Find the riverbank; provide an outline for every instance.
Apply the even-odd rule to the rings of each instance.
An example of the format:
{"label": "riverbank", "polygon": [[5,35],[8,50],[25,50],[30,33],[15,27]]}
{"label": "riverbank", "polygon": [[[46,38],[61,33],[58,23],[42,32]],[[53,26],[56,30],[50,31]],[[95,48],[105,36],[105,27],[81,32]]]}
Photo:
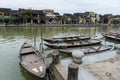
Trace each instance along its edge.
{"label": "riverbank", "polygon": [[[118,79],[118,75],[115,74],[119,74],[119,71],[117,67],[115,66],[119,66],[120,59],[119,58],[119,53],[116,52],[116,50],[112,50],[108,51],[101,52],[97,53],[99,52],[92,54],[88,54],[83,56],[83,54],[78,53],[77,57],[76,55],[66,58],[62,59],[59,58],[59,54],[63,54],[61,53],[52,53],[53,59],[51,60],[53,60],[51,65],[50,66],[50,74],[51,80],[68,80],[72,79],[77,80],[101,80],[101,76],[102,78],[102,80],[107,80],[108,74],[112,74],[110,76],[110,80],[111,78],[115,78],[113,79],[116,80]],[[112,66],[113,64],[114,66],[114,67]],[[86,77],[87,76],[89,77]]]}
{"label": "riverbank", "polygon": [[113,24],[109,25],[110,24],[18,24],[20,25],[12,24],[6,24],[8,25],[4,24],[0,24],[0,27],[17,27],[15,26],[22,27],[30,27],[37,26],[41,26],[45,27],[43,26],[48,27],[63,27],[61,26],[68,27],[86,27],[84,26],[88,27],[99,26],[103,26],[101,27],[106,26],[115,26],[119,27],[120,25],[120,24],[115,24],[117,25]]}

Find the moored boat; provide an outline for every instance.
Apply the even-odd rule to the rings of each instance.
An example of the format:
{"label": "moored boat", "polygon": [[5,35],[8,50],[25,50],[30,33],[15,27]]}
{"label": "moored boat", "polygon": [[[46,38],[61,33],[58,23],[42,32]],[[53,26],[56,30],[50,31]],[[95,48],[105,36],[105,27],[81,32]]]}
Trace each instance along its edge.
{"label": "moored boat", "polygon": [[109,32],[111,33],[102,33],[103,36],[109,39],[116,40],[116,41],[120,41],[120,33],[113,33]]}
{"label": "moored boat", "polygon": [[44,60],[44,59],[41,53],[33,47],[31,47],[33,46],[26,43],[24,43],[21,48],[19,53],[19,57],[20,63],[27,71],[41,78],[44,78],[46,74],[46,66]]}
{"label": "moored boat", "polygon": [[90,39],[90,36],[73,36],[69,37],[65,37],[57,38],[43,39],[43,40],[50,43],[54,43],[59,42],[57,43],[64,42],[74,41],[85,40]]}
{"label": "moored boat", "polygon": [[78,47],[88,46],[92,45],[90,46],[94,45],[99,44],[102,42],[100,40],[96,39],[89,39],[91,40],[87,40],[75,41],[70,42],[56,43],[45,43],[46,46],[56,49],[62,49],[67,48]]}
{"label": "moored boat", "polygon": [[80,48],[71,48],[59,50],[59,52],[64,53],[70,55],[72,55],[72,53],[78,51],[76,52],[82,51],[84,54],[97,53],[105,51],[110,50],[114,48],[112,45],[98,45],[96,46],[91,46]]}

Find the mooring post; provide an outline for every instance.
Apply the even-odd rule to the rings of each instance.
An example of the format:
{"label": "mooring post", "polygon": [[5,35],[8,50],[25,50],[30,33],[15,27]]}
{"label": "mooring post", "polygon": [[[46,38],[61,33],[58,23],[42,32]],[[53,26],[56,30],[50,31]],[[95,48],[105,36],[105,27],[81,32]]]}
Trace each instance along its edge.
{"label": "mooring post", "polygon": [[52,56],[52,63],[50,64],[49,71],[51,75],[51,80],[55,80],[55,72],[54,74],[55,65],[59,64],[60,60],[59,59],[59,52],[57,51],[53,51]]}
{"label": "mooring post", "polygon": [[76,49],[76,51],[72,53],[73,61],[74,62],[78,64],[81,64],[82,63],[82,59],[84,56],[84,55],[83,51],[77,51]]}
{"label": "mooring post", "polygon": [[39,51],[41,51],[41,42],[39,45]]}
{"label": "mooring post", "polygon": [[116,50],[116,52],[120,54],[120,44],[116,44],[115,46]]}
{"label": "mooring post", "polygon": [[59,57],[59,52],[58,51],[54,51],[52,54],[52,64],[55,65],[59,63],[60,62]]}
{"label": "mooring post", "polygon": [[73,63],[71,63],[70,65],[69,63],[68,70],[68,79],[66,80],[78,80],[78,69],[79,69],[77,64]]}

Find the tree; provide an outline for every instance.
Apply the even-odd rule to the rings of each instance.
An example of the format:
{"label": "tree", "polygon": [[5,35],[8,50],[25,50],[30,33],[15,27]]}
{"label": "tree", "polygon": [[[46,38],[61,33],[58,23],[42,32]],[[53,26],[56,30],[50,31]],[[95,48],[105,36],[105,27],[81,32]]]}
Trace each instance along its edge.
{"label": "tree", "polygon": [[98,23],[100,24],[104,22],[103,20],[99,20]]}
{"label": "tree", "polygon": [[120,20],[115,19],[114,18],[111,22],[116,25],[117,24],[119,24],[120,22]]}
{"label": "tree", "polygon": [[17,16],[19,17],[17,17],[20,23],[27,23],[29,19],[30,20],[33,19],[32,13],[29,11],[24,12],[26,13],[22,13]]}
{"label": "tree", "polygon": [[67,20],[68,19],[64,16],[62,16],[62,23],[65,24],[66,24]]}

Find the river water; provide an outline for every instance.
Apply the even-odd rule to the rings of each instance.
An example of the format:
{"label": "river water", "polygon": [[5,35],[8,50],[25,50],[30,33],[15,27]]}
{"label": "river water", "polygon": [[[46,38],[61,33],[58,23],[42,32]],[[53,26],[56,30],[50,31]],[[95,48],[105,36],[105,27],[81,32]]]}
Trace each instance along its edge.
{"label": "river water", "polygon": [[[42,32],[43,38],[60,37],[65,36],[82,35],[91,35],[93,39],[94,38],[100,38],[102,37],[101,33],[104,32],[110,31],[114,32],[118,32],[120,31],[120,27],[0,27],[0,80],[42,80],[36,77],[37,76],[32,75],[24,70],[19,63],[18,54],[19,56],[19,51],[21,46],[25,41],[33,45],[34,45],[35,40],[36,38],[36,48],[39,49],[39,45],[41,41],[41,30]],[[43,45],[44,51],[44,56],[46,57],[46,61],[48,59],[47,55],[48,55],[50,49],[51,51],[51,49]],[[113,44],[117,42],[114,42],[103,40],[102,44]],[[50,62],[45,62],[48,63]]]}

